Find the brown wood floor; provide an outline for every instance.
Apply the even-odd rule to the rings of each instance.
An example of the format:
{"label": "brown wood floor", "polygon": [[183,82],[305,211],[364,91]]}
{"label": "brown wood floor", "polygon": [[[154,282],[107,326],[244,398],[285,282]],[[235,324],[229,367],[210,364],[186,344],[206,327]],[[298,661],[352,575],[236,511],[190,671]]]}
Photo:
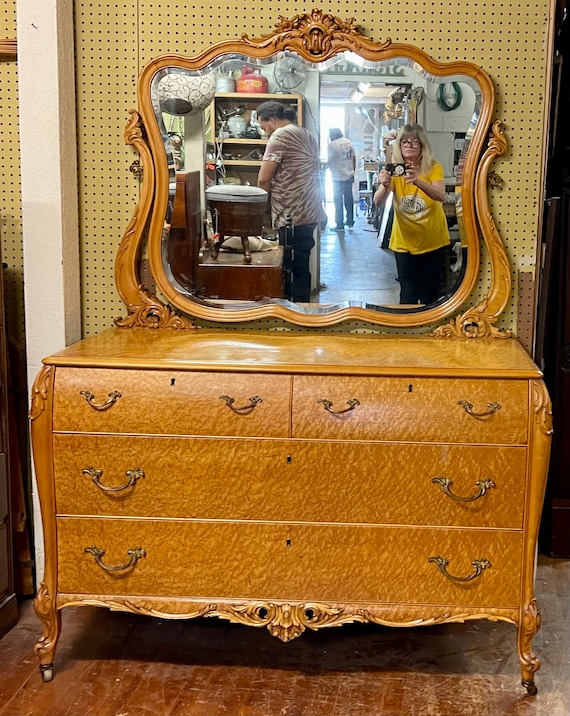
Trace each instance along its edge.
{"label": "brown wood floor", "polygon": [[1,716],[278,716],[570,716],[570,561],[540,557],[536,590],[542,615],[542,627],[533,644],[543,666],[537,674],[538,695],[530,698],[521,686],[514,627],[505,623],[479,622],[410,629],[391,629],[368,625],[353,625],[307,633],[285,645],[265,631],[212,619],[173,621],[113,612],[93,607],[68,608],[63,611],[63,630],[56,654],[54,681],[42,683],[32,646],[42,631],[30,601],[22,603],[20,623],[0,641],[0,712]]}

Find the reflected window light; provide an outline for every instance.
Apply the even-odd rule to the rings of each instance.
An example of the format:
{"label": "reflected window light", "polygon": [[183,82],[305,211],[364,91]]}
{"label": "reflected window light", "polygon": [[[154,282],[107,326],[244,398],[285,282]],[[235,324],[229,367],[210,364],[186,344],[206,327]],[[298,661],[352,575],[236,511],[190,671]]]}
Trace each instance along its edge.
{"label": "reflected window light", "polygon": [[358,85],[358,91],[363,92],[361,93],[366,94],[370,88],[372,83],[368,82],[359,82]]}
{"label": "reflected window light", "polygon": [[356,103],[360,101],[363,97],[364,93],[357,89],[355,89],[352,94],[350,98],[352,102]]}
{"label": "reflected window light", "polygon": [[364,58],[355,53],[349,51],[345,53],[345,59],[350,62],[360,67],[364,67],[366,62]]}

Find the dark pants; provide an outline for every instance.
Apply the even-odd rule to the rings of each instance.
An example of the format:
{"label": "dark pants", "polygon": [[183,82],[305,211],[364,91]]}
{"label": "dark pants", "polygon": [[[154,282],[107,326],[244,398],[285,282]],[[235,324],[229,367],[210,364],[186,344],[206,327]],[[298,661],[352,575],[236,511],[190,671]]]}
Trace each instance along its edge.
{"label": "dark pants", "polygon": [[[354,225],[354,220],[353,187],[354,177],[344,181],[333,180],[333,193],[335,208],[335,216],[336,226],[339,228],[343,227],[345,223],[349,226]],[[344,210],[346,210],[346,223],[344,220]]]}
{"label": "dark pants", "polygon": [[400,304],[431,304],[443,296],[445,292],[444,274],[445,262],[449,247],[445,246],[434,251],[421,254],[413,254],[406,252],[395,252],[398,277],[400,284]]}
{"label": "dark pants", "polygon": [[286,246],[286,256],[285,260],[291,272],[290,291],[290,299],[295,302],[310,302],[311,286],[311,276],[309,268],[309,261],[310,253],[315,244],[313,234],[316,224],[311,225],[299,225],[291,228],[291,235],[286,242],[287,232],[286,227],[280,227],[279,232],[279,238],[280,244]]}

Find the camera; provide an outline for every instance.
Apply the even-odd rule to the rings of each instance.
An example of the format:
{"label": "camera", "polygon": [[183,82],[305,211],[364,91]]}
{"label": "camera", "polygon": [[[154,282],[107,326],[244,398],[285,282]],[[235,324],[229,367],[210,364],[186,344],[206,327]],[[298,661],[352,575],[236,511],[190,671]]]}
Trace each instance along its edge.
{"label": "camera", "polygon": [[405,176],[406,170],[410,168],[410,165],[402,163],[386,163],[385,168],[391,176]]}

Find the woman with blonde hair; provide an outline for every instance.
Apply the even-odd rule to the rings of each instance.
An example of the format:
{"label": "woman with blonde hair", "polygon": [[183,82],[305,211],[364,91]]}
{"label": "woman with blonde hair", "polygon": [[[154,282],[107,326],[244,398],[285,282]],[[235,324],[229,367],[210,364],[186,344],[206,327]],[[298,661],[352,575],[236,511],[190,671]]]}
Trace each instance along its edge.
{"label": "woman with blonde hair", "polygon": [[378,175],[379,186],[374,195],[374,203],[378,206],[384,206],[389,195],[393,192],[394,221],[389,246],[395,253],[400,289],[400,304],[432,304],[445,294],[444,273],[445,262],[450,244],[450,237],[443,205],[445,197],[444,167],[434,159],[427,135],[419,124],[407,124],[400,129],[392,146],[392,156],[394,163],[405,164],[405,169],[401,175],[392,175],[385,166]]}

